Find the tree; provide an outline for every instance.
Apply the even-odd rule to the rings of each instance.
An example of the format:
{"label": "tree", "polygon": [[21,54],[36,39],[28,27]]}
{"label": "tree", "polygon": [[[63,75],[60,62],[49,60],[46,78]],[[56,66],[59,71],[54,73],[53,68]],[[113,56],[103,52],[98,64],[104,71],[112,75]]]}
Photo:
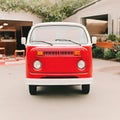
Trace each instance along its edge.
{"label": "tree", "polygon": [[75,10],[87,4],[92,1],[94,0],[59,0],[53,4],[54,3],[52,3],[48,0],[0,0],[0,9],[3,11],[9,12],[14,11],[18,11],[23,10],[27,12],[31,12],[31,13],[43,18],[43,22],[58,21],[62,21],[66,18],[72,15],[73,13],[74,15]]}

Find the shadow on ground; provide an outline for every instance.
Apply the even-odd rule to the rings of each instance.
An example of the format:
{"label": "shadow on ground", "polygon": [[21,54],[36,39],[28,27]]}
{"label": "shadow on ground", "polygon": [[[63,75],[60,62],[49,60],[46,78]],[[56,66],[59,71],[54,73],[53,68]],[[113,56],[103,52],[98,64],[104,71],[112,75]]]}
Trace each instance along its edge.
{"label": "shadow on ground", "polygon": [[56,96],[65,96],[68,95],[66,96],[70,95],[68,96],[77,95],[83,95],[81,91],[81,87],[79,86],[38,86],[37,91],[38,91],[37,95],[47,96],[51,95],[50,96],[58,95]]}

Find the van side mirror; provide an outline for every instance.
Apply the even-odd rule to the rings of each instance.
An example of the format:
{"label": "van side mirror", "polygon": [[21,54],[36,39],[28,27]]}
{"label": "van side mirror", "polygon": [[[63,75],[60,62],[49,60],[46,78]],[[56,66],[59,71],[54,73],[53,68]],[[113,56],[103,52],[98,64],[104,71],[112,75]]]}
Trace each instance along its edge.
{"label": "van side mirror", "polygon": [[26,37],[21,37],[21,44],[26,45]]}
{"label": "van side mirror", "polygon": [[92,44],[96,44],[97,42],[97,37],[93,36],[92,39]]}

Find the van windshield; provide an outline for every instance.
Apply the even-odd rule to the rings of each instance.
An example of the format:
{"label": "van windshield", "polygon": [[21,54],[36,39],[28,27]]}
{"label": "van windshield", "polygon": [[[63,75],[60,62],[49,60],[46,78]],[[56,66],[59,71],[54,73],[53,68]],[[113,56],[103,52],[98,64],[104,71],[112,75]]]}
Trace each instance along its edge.
{"label": "van windshield", "polygon": [[30,39],[30,43],[33,44],[48,45],[75,45],[87,44],[88,43],[88,39],[87,38],[86,33],[82,27],[77,26],[73,26],[57,25],[53,25],[49,26],[43,26],[35,27],[31,33]]}

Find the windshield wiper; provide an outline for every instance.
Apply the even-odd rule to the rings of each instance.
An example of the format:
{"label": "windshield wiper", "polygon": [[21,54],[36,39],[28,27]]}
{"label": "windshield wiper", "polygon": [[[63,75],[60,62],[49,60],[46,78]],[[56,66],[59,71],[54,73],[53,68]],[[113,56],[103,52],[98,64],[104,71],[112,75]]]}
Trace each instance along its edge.
{"label": "windshield wiper", "polygon": [[78,43],[71,40],[65,39],[57,39],[54,41],[67,41],[72,43],[77,44],[81,46],[82,45]]}
{"label": "windshield wiper", "polygon": [[31,41],[34,42],[40,42],[48,44],[52,46],[53,46],[53,44],[48,42],[42,41]]}

